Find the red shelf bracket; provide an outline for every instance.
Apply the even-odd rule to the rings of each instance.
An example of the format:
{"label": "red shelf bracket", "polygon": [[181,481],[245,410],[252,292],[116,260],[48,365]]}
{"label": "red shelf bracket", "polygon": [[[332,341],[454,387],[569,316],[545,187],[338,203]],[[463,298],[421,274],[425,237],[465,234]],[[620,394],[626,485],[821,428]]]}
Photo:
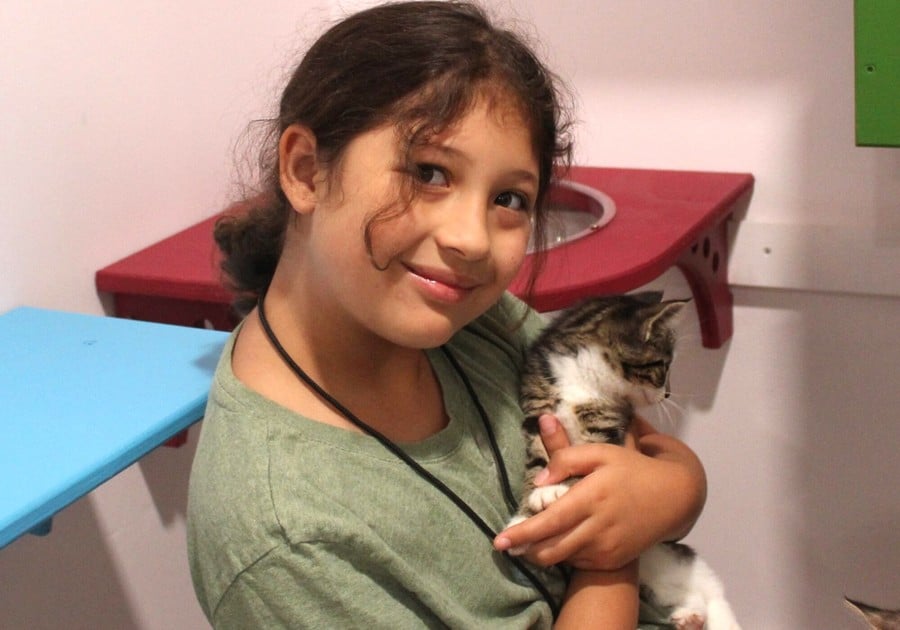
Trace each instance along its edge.
{"label": "red shelf bracket", "polygon": [[179,448],[186,444],[188,440],[188,431],[189,430],[185,429],[176,434],[164,442],[164,446],[171,448]]}
{"label": "red shelf bracket", "polygon": [[733,297],[727,282],[728,226],[728,216],[712,228],[698,237],[697,241],[680,256],[675,264],[685,276],[693,295],[700,324],[703,346],[707,348],[720,348],[733,335]]}

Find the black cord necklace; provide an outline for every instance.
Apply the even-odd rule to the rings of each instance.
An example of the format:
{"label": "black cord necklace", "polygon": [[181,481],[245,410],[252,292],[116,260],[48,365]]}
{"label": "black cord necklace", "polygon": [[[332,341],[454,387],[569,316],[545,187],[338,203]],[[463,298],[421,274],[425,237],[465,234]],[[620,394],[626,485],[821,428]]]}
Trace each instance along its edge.
{"label": "black cord necklace", "polygon": [[[354,425],[375,439],[416,473],[448,498],[492,541],[497,534],[466,502],[438,478],[423,467],[390,439],[363,421],[325,390],[296,363],[280,342],[270,325],[265,313],[264,302],[265,294],[261,294],[258,301],[258,316],[264,332],[278,354],[295,375],[325,401]],[[493,458],[500,477],[501,486],[507,506],[514,512],[516,507],[504,461],[486,413],[470,381],[448,348],[442,345],[441,349],[460,378],[477,409],[488,438]],[[503,553],[540,593],[547,602],[555,619],[559,613],[559,605],[544,585],[519,559],[505,552]]]}

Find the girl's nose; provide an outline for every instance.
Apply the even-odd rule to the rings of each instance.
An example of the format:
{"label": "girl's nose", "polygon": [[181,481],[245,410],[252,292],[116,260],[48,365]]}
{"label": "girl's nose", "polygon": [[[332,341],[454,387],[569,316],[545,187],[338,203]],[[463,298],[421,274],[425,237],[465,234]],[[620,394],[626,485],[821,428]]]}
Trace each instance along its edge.
{"label": "girl's nose", "polygon": [[463,259],[473,261],[485,258],[490,250],[490,234],[488,224],[488,209],[484,201],[473,198],[460,199],[455,203],[448,203],[441,211],[435,231],[435,238],[438,244],[442,249],[451,250]]}

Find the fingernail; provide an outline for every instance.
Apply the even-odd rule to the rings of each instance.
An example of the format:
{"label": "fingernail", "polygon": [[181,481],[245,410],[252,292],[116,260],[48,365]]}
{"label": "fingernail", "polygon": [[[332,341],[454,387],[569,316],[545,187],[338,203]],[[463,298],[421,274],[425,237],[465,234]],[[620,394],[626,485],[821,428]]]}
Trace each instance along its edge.
{"label": "fingernail", "polygon": [[549,476],[549,469],[545,468],[538,472],[534,479],[534,484],[539,485],[543,484]]}
{"label": "fingernail", "polygon": [[551,435],[555,433],[558,427],[556,420],[550,416],[541,416],[539,419],[539,424],[540,430],[543,435]]}
{"label": "fingernail", "polygon": [[501,535],[495,538],[494,543],[494,547],[499,551],[504,551],[508,550],[511,546],[511,541],[506,537]]}

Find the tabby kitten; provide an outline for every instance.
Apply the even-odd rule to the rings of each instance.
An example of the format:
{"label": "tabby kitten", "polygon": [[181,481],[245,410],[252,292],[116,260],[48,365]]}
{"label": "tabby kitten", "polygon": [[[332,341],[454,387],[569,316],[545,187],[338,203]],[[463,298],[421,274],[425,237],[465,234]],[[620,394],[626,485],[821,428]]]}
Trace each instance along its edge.
{"label": "tabby kitten", "polygon": [[[528,452],[526,477],[522,503],[510,526],[546,508],[568,490],[577,478],[553,485],[536,488],[532,480],[548,464],[548,457],[539,434],[538,419],[543,414],[554,414],[566,430],[571,444],[598,443],[622,444],[636,408],[661,402],[668,394],[668,375],[675,348],[674,324],[687,300],[661,301],[661,292],[592,298],[562,312],[552,321],[529,349],[521,379],[521,403],[525,416],[523,426]],[[664,608],[672,608],[670,622],[678,629],[739,630],[739,626],[723,594],[723,587],[711,569],[685,544],[667,543],[653,547],[640,557],[640,586],[643,599]],[[522,554],[525,548],[516,548],[511,553]]]}
{"label": "tabby kitten", "polygon": [[900,630],[900,610],[889,610],[879,609],[861,602],[855,601],[845,597],[845,604],[852,610],[860,615],[873,630]]}

